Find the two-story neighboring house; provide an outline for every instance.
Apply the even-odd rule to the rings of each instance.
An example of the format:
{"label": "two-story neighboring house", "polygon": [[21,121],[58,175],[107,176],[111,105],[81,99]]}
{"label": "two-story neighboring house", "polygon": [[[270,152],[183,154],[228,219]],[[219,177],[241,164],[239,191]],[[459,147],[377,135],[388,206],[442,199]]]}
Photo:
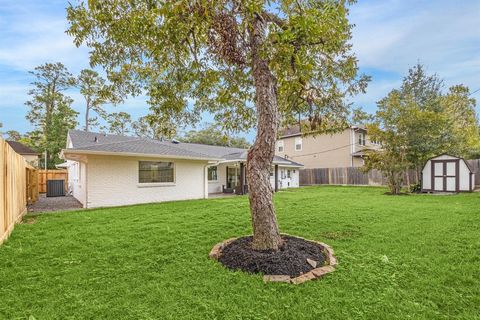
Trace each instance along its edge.
{"label": "two-story neighboring house", "polygon": [[276,144],[276,155],[304,164],[304,168],[324,168],[347,167],[358,167],[364,164],[363,158],[365,149],[378,149],[379,145],[369,140],[366,129],[358,126],[352,126],[339,133],[332,134],[310,135],[304,136],[300,130],[300,126],[296,125],[279,131],[281,132]]}

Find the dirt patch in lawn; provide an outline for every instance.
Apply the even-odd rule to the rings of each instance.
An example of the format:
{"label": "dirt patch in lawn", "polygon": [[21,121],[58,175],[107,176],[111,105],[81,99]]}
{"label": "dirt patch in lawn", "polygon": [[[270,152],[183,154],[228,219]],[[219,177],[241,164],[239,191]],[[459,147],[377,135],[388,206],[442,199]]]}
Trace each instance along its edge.
{"label": "dirt patch in lawn", "polygon": [[32,224],[36,223],[36,218],[34,217],[25,217],[22,222],[22,223],[27,224]]}
{"label": "dirt patch in lawn", "polygon": [[241,270],[250,273],[261,273],[267,275],[287,275],[292,277],[296,277],[306,273],[318,267],[326,265],[326,257],[325,250],[320,244],[303,239],[284,235],[282,237],[284,243],[281,249],[277,251],[265,250],[267,251],[258,251],[252,249],[252,236],[239,238],[231,242],[223,248],[220,256],[218,259],[223,265],[232,270]]}

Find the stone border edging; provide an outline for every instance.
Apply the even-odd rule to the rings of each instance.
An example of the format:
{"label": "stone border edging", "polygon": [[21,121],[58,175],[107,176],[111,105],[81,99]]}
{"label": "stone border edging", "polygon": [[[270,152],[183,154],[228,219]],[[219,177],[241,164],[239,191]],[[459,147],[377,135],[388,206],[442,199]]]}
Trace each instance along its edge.
{"label": "stone border edging", "polygon": [[[282,233],[282,235],[293,237],[318,244],[324,249],[326,257],[327,265],[313,269],[306,273],[299,276],[293,278],[288,275],[263,275],[263,282],[284,282],[294,284],[300,284],[310,280],[318,279],[329,273],[335,271],[335,267],[338,263],[333,250],[330,246],[324,243],[312,240],[304,239],[304,238]],[[221,255],[223,249],[229,244],[239,238],[230,238],[219,243],[215,245],[212,249],[209,254],[209,258],[213,260],[218,260]]]}

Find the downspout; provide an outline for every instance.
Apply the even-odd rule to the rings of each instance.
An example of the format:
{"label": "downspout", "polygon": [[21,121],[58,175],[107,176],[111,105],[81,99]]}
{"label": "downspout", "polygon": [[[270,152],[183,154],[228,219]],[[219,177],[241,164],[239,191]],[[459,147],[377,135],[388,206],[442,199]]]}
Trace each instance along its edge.
{"label": "downspout", "polygon": [[353,155],[355,151],[354,149],[355,147],[355,136],[354,129],[352,128],[350,128],[350,132],[351,148],[351,153],[350,157],[351,167],[355,166],[354,165],[353,162]]}
{"label": "downspout", "polygon": [[[88,208],[88,189],[89,191],[88,184],[88,161],[86,161],[85,164],[85,187],[84,185],[85,191],[85,202],[84,207],[87,208]],[[81,172],[81,168],[80,166],[80,170]]]}

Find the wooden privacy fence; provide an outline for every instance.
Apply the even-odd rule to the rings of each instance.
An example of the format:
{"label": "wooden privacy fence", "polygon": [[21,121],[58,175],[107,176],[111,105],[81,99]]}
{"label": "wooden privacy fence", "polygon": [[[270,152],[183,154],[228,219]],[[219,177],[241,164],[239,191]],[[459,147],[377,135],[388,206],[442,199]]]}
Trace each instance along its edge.
{"label": "wooden privacy fence", "polygon": [[[299,171],[300,175],[300,185],[304,186],[309,185],[325,184],[336,185],[370,185],[375,186],[386,185],[386,179],[380,171],[376,170],[372,170],[367,173],[362,172],[360,168],[354,167],[342,167],[340,168],[325,168],[303,169]],[[475,184],[480,186],[480,159],[468,160],[467,161],[475,172]],[[408,181],[411,184],[419,183],[415,170],[410,170],[405,174],[404,181],[406,185]]]}
{"label": "wooden privacy fence", "polygon": [[38,198],[38,189],[35,183],[36,169],[30,166],[23,157],[15,152],[4,140],[0,138],[0,245],[10,234],[14,227],[15,223],[19,222],[27,210],[27,203],[36,201]]}
{"label": "wooden privacy fence", "polygon": [[[360,168],[352,167],[342,167],[340,168],[326,168],[304,169],[300,170],[300,185],[313,185],[320,184],[343,185],[371,185],[375,186],[386,185],[386,179],[379,170],[373,170],[367,173],[362,172]],[[410,170],[408,173],[408,178],[411,184],[418,182],[417,181],[416,175],[414,170]],[[405,179],[407,179],[407,175],[405,175]]]}
{"label": "wooden privacy fence", "polygon": [[68,171],[65,169],[50,169],[48,170],[38,170],[38,178],[39,192],[42,193],[46,193],[47,191],[47,181],[50,180],[65,180],[65,192],[67,192],[68,184]]}
{"label": "wooden privacy fence", "polygon": [[467,160],[467,161],[472,169],[475,173],[475,184],[476,186],[480,186],[480,159],[476,159],[474,160]]}

